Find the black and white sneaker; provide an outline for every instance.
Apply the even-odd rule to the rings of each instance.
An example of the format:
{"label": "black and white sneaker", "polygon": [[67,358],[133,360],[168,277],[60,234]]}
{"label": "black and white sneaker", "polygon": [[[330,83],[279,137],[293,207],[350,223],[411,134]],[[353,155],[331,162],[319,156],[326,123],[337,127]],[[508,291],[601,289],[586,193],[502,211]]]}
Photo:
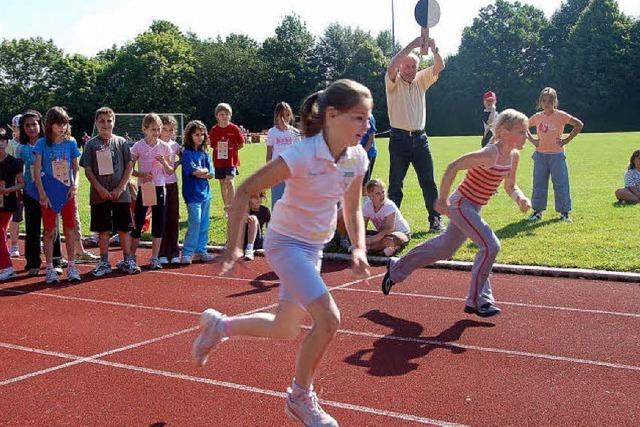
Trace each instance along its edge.
{"label": "black and white sneaker", "polygon": [[387,263],[387,270],[383,278],[381,286],[383,294],[385,295],[389,295],[391,289],[394,285],[395,284],[390,278],[390,264],[391,260],[390,259]]}
{"label": "black and white sneaker", "polygon": [[101,261],[96,266],[91,272],[91,274],[95,277],[102,277],[106,275],[111,273],[112,271],[111,265],[107,262]]}

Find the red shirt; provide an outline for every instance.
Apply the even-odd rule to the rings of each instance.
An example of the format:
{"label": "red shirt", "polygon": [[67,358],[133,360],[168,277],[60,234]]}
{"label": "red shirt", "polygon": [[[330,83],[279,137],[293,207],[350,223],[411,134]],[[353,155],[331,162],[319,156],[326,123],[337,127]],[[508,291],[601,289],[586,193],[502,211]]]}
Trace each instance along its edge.
{"label": "red shirt", "polygon": [[227,127],[223,128],[217,125],[212,128],[209,133],[209,137],[213,151],[213,163],[215,168],[236,167],[240,165],[238,150],[244,145],[244,136],[239,127],[230,122]]}

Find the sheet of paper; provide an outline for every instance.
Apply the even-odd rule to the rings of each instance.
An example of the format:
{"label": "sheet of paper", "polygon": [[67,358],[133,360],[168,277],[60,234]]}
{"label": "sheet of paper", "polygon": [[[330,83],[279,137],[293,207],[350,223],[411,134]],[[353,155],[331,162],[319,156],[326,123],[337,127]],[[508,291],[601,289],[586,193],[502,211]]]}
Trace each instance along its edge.
{"label": "sheet of paper", "polygon": [[69,164],[66,160],[62,159],[63,160],[52,160],[52,166],[53,174],[54,178],[63,183],[64,185],[69,186],[71,185],[69,174]]}
{"label": "sheet of paper", "polygon": [[140,190],[142,193],[142,200],[143,206],[155,206],[157,203],[155,184],[151,181],[140,184]]}
{"label": "sheet of paper", "polygon": [[228,140],[222,140],[218,142],[217,147],[217,158],[220,159],[228,159],[228,148],[229,148],[228,144]]}
{"label": "sheet of paper", "polygon": [[110,149],[105,149],[96,151],[96,156],[98,168],[98,172],[100,176],[107,175],[112,175],[114,172],[112,156]]}

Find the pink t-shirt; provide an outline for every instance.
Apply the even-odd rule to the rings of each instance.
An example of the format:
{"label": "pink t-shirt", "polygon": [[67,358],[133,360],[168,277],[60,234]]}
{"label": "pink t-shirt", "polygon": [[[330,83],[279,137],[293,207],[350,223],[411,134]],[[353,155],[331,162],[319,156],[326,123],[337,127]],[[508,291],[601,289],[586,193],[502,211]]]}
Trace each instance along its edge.
{"label": "pink t-shirt", "polygon": [[155,158],[158,156],[165,156],[168,160],[172,153],[168,144],[158,139],[156,145],[152,146],[148,145],[144,139],[141,139],[132,146],[131,151],[132,158],[138,162],[138,172],[145,173],[152,172],[152,180],[156,186],[165,186],[166,178],[163,165]]}
{"label": "pink t-shirt", "polygon": [[571,115],[561,110],[555,110],[552,114],[548,115],[543,112],[539,112],[533,115],[529,120],[530,127],[536,126],[537,134],[540,141],[536,151],[543,153],[560,153],[565,151],[563,146],[558,145],[557,140],[561,138],[565,127],[572,119]]}
{"label": "pink t-shirt", "polygon": [[[167,144],[169,145],[171,152],[169,159],[169,164],[174,166],[178,159],[178,155],[181,151],[181,147],[175,140],[170,140]],[[175,171],[171,174],[165,174],[165,184],[172,184],[177,183],[177,179]]]}

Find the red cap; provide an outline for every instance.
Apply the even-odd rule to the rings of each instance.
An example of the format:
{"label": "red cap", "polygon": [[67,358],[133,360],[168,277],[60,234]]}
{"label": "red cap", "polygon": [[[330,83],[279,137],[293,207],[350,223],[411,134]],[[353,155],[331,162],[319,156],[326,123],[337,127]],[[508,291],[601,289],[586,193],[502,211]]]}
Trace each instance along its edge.
{"label": "red cap", "polygon": [[488,100],[490,99],[497,100],[496,94],[495,93],[491,91],[487,91],[483,96],[483,100]]}

